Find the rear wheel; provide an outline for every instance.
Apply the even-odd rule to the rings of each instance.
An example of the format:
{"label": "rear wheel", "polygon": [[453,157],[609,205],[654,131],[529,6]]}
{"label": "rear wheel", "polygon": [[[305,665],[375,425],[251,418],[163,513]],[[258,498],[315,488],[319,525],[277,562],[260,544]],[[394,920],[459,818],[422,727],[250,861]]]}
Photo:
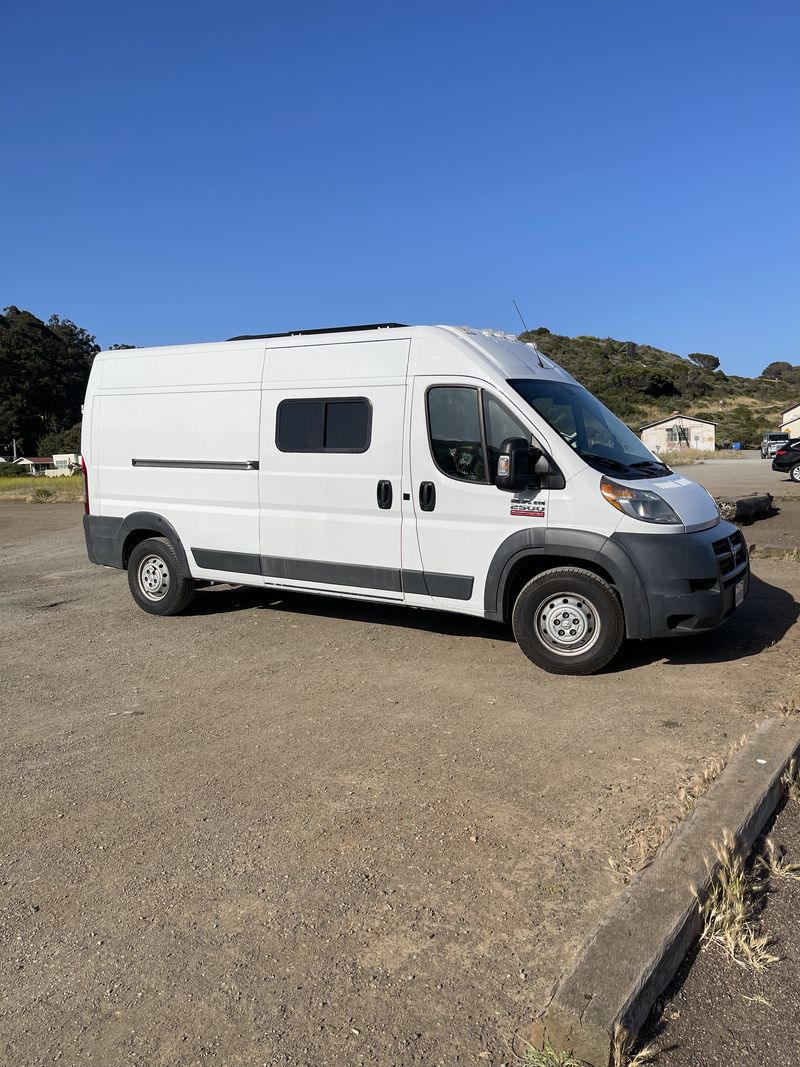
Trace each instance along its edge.
{"label": "rear wheel", "polygon": [[561,567],[546,571],[527,582],[517,598],[512,615],[512,627],[519,646],[532,662],[548,672],[558,674],[589,675],[601,669],[616,655],[624,635],[624,619],[619,601],[608,583],[593,573],[579,568]]}
{"label": "rear wheel", "polygon": [[158,537],[144,540],[134,547],[128,561],[128,582],[133,596],[138,605],[148,613],[164,616],[177,614],[187,607],[194,595],[194,581],[181,575],[177,555],[172,544],[167,538]]}
{"label": "rear wheel", "polygon": [[796,482],[800,482],[800,462],[791,468],[790,475],[792,480]]}

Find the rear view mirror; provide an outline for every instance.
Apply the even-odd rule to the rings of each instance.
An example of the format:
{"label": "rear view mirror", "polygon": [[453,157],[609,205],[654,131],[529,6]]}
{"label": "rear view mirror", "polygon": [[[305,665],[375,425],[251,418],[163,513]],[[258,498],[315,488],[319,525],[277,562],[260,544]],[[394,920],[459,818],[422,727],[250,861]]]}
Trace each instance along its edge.
{"label": "rear view mirror", "polygon": [[516,492],[527,488],[529,484],[531,469],[535,461],[529,441],[524,438],[508,438],[503,441],[498,457],[495,484],[498,489],[511,492]]}

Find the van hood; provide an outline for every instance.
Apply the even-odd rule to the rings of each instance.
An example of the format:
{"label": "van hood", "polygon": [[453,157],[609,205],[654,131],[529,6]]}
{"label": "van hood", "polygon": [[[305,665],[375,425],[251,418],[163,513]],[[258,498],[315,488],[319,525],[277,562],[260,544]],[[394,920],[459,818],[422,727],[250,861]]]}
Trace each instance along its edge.
{"label": "van hood", "polygon": [[625,483],[634,488],[645,488],[656,492],[666,500],[681,519],[687,533],[711,528],[720,521],[719,511],[716,503],[708,491],[697,483],[674,472],[668,476]]}

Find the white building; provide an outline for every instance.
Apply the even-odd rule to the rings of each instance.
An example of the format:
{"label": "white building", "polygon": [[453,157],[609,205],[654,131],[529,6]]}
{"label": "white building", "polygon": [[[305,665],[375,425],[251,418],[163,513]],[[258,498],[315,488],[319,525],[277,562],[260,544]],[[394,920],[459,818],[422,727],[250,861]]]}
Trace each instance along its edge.
{"label": "white building", "polygon": [[58,476],[65,476],[80,472],[80,458],[79,454],[56,454],[52,457],[55,469],[47,470],[46,474],[51,477]]}
{"label": "white building", "polygon": [[800,437],[800,402],[796,404],[783,412],[782,419],[781,430],[790,434],[791,438]]}
{"label": "white building", "polygon": [[702,451],[714,451],[716,424],[706,420],[673,412],[671,415],[641,427],[641,441],[655,454],[671,451],[677,451],[691,449]]}

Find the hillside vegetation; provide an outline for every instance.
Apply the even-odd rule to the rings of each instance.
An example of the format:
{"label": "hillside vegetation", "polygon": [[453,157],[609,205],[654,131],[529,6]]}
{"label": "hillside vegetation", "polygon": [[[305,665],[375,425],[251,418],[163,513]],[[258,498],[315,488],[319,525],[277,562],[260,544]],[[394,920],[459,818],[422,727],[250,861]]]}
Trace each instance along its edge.
{"label": "hillside vegetation", "polygon": [[755,447],[765,431],[780,429],[782,411],[800,400],[800,368],[787,362],[770,363],[759,378],[728,375],[719,369],[719,358],[698,352],[685,358],[648,345],[591,336],[568,337],[554,334],[544,327],[520,335],[521,340],[534,341],[539,349],[566,369],[638,433],[643,425],[676,411],[717,422],[717,445],[725,445],[737,440]]}

